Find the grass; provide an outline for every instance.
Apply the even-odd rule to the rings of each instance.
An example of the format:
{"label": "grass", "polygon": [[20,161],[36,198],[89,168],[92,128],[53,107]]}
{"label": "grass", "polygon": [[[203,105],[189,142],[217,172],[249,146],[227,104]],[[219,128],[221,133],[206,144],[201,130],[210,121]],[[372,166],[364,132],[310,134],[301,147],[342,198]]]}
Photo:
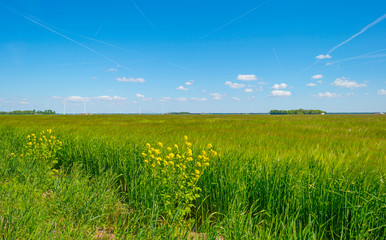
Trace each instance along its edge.
{"label": "grass", "polygon": [[[199,116],[142,116],[108,115],[104,116],[0,116],[0,239],[44,239],[48,238],[69,239],[184,239],[191,238],[214,239],[384,239],[386,224],[386,192],[385,188],[386,172],[386,120],[384,116],[367,115],[351,116],[330,115],[326,116],[255,116],[247,115],[217,116],[213,115]],[[183,145],[183,135],[189,136],[194,156],[210,142],[218,154],[196,184],[202,190],[190,215],[181,220],[167,221],[163,215],[164,209],[159,190],[141,155],[147,142],[154,144],[160,141],[166,146]],[[53,175],[41,161],[20,157],[26,143],[28,134],[39,132],[46,129],[52,129],[55,136],[63,142],[63,149],[58,152],[57,175]],[[176,208],[174,213],[177,220],[180,209]]]}

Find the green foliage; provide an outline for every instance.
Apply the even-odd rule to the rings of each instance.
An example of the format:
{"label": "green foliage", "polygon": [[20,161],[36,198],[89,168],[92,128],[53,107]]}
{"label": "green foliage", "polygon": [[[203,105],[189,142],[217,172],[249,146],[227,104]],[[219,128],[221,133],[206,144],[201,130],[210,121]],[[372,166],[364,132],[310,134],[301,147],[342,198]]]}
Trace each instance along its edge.
{"label": "green foliage", "polygon": [[208,144],[206,149],[200,151],[200,154],[193,155],[192,144],[188,141],[188,137],[184,136],[185,143],[181,148],[176,144],[172,147],[164,147],[162,142],[157,143],[157,148],[153,148],[148,142],[146,146],[147,151],[140,154],[145,158],[144,163],[151,173],[154,180],[154,188],[158,190],[164,209],[165,218],[169,222],[174,219],[181,219],[191,213],[192,208],[197,207],[192,203],[199,198],[201,189],[197,185],[197,183],[204,172],[209,165],[210,158],[217,156],[217,152],[212,149],[212,145]]}
{"label": "green foliage", "polygon": [[15,110],[17,111],[4,112],[6,111],[0,111],[0,115],[55,115],[56,113],[55,111],[51,110],[43,110],[45,111],[37,110],[23,110],[25,111],[19,110]]}
{"label": "green foliage", "polygon": [[299,109],[297,110],[271,110],[270,113],[272,115],[287,115],[287,114],[291,115],[295,114],[296,115],[313,114],[318,114],[327,113],[321,110],[309,110]]}
{"label": "green foliage", "polygon": [[[222,239],[382,239],[385,234],[386,218],[386,191],[385,187],[386,171],[386,118],[381,115],[328,115],[286,116],[220,115],[118,116],[0,116],[0,239],[91,239],[97,236],[106,239],[187,239],[191,238]],[[169,193],[171,199],[177,191],[173,188],[161,191],[151,170],[143,161],[149,157],[140,156],[147,142],[161,141],[164,146],[179,146],[182,153],[185,141],[180,139],[182,134],[189,135],[195,162],[208,142],[215,144],[218,155],[197,181],[196,186],[203,191],[197,192],[200,196],[191,202],[195,207],[178,223],[178,210],[173,209],[172,220],[165,220],[167,209],[160,195],[162,191]],[[64,143],[56,153],[59,162],[52,168],[49,162],[36,157],[31,159],[20,155],[26,152],[26,135],[54,128],[56,137]],[[169,155],[168,148],[153,147],[161,150],[162,159]],[[48,168],[58,169],[58,174],[52,175]]]}

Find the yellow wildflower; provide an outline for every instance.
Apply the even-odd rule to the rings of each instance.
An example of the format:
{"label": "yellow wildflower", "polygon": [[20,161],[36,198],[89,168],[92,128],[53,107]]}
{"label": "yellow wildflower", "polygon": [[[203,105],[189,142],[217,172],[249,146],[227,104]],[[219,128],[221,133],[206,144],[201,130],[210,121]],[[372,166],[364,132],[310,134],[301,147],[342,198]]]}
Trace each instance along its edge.
{"label": "yellow wildflower", "polygon": [[169,164],[173,166],[174,166],[174,162],[173,161],[169,161]]}
{"label": "yellow wildflower", "polygon": [[201,163],[199,162],[198,162],[195,164],[199,167],[201,167]]}
{"label": "yellow wildflower", "polygon": [[184,139],[186,142],[188,139],[188,138],[185,134]]}
{"label": "yellow wildflower", "polygon": [[208,167],[210,165],[207,161],[205,164],[204,162],[204,166]]}
{"label": "yellow wildflower", "polygon": [[186,142],[187,147],[191,147],[193,145],[189,142]]}
{"label": "yellow wildflower", "polygon": [[147,164],[149,161],[145,159],[144,162]]}
{"label": "yellow wildflower", "polygon": [[195,172],[198,176],[200,173],[200,171],[199,170],[195,170]]}
{"label": "yellow wildflower", "polygon": [[188,149],[186,155],[189,157],[193,156],[192,155],[192,150],[190,149]]}
{"label": "yellow wildflower", "polygon": [[174,146],[178,151],[178,145],[176,144],[174,144]]}
{"label": "yellow wildflower", "polygon": [[175,154],[174,156],[174,153],[169,153],[169,156],[172,158],[174,158]]}
{"label": "yellow wildflower", "polygon": [[158,142],[158,146],[162,148],[163,146],[162,142]]}
{"label": "yellow wildflower", "polygon": [[167,151],[169,151],[169,152],[173,150],[169,147],[167,147]]}
{"label": "yellow wildflower", "polygon": [[152,146],[148,143],[146,143],[146,148],[150,149],[149,148]]}
{"label": "yellow wildflower", "polygon": [[207,147],[207,148],[211,149],[209,148],[212,148],[212,144],[208,144]]}
{"label": "yellow wildflower", "polygon": [[141,153],[142,156],[145,157],[148,155],[145,153]]}
{"label": "yellow wildflower", "polygon": [[179,159],[181,159],[181,156],[178,154],[175,156]]}

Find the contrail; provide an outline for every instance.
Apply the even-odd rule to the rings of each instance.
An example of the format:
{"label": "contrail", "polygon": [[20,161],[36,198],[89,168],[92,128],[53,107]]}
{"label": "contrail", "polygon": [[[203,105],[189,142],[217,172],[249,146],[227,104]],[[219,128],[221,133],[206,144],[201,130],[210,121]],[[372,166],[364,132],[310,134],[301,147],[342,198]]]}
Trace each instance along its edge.
{"label": "contrail", "polygon": [[144,13],[134,1],[135,0],[132,0],[132,2],[135,7],[144,18],[151,27],[154,28],[154,26],[148,18]]}
{"label": "contrail", "polygon": [[332,48],[326,53],[329,54],[330,54],[338,48],[347,43],[353,39],[366,31],[373,26],[380,22],[386,18],[386,14],[383,15],[368,25],[363,28],[363,29],[346,40]]}
{"label": "contrail", "polygon": [[[64,32],[71,35],[76,36],[92,41],[97,42],[97,43],[111,47],[129,52],[140,56],[159,61],[178,68],[195,72],[197,72],[196,70],[186,67],[158,58],[150,56],[145,55],[131,50],[126,48],[121,47],[110,43],[93,38],[85,36],[80,34],[74,33],[52,25],[36,17],[29,14],[27,16],[7,7],[0,3],[0,5],[1,5],[10,11],[16,14],[24,17],[30,20],[33,20],[34,23],[41,25],[45,25],[44,28],[47,28],[47,26],[51,27],[50,30],[64,37],[66,35],[64,35],[52,29],[56,29],[59,31]],[[70,38],[66,36],[65,38],[66,38],[71,41],[76,42],[76,44],[80,44],[82,47],[86,47],[87,49],[92,51],[106,58],[110,60],[108,61],[113,63],[118,67],[120,67],[130,71],[135,72],[134,71],[126,67],[107,57],[93,49],[90,48],[72,39],[70,40]]]}
{"label": "contrail", "polygon": [[199,41],[220,30],[226,27],[236,21],[242,18],[259,8],[263,6],[267,3],[271,1],[272,0],[267,0],[261,4],[251,9],[237,17],[233,19],[221,26],[216,29],[215,30],[204,35],[195,41]]}
{"label": "contrail", "polygon": [[367,59],[376,58],[381,58],[386,56],[386,54],[384,53],[380,53],[386,51],[386,49],[380,49],[382,50],[378,50],[367,53],[358,56],[350,57],[342,60],[332,61],[330,65],[334,64],[338,64],[342,62],[345,62],[353,60]]}
{"label": "contrail", "polygon": [[31,22],[36,24],[60,36],[84,48],[100,56],[111,63],[112,63],[118,67],[120,67],[132,72],[134,72],[134,71],[112,59],[106,56],[98,51],[83,44],[51,28],[46,25],[42,23],[34,17],[30,17],[8,7],[2,4],[0,4],[8,10],[16,14],[25,18]]}
{"label": "contrail", "polygon": [[283,69],[278,57],[274,48],[273,47],[273,52],[276,60],[282,72],[283,72]]}
{"label": "contrail", "polygon": [[157,58],[139,53],[126,48],[121,47],[110,43],[93,38],[79,34],[71,32],[68,31],[57,27],[50,24],[34,16],[30,15],[27,15],[31,18],[35,19],[35,20],[45,24],[46,25],[71,35],[77,36],[88,40],[96,42],[103,45],[122,50],[144,57],[151,59],[157,60],[175,67],[186,70],[197,72],[196,70],[186,67],[158,58]]}
{"label": "contrail", "polygon": [[339,62],[343,62],[347,61],[360,59],[373,58],[382,57],[386,55],[384,54],[375,54],[378,53],[385,51],[386,51],[386,49],[382,49],[380,50],[374,51],[364,54],[357,56],[344,59]]}
{"label": "contrail", "polygon": [[101,24],[95,33],[94,36],[95,37],[98,35],[102,28],[104,24]]}
{"label": "contrail", "polygon": [[121,67],[129,71],[134,71],[130,69],[108,57],[104,55],[96,50],[85,45],[67,36],[54,30],[47,26],[24,15],[20,15],[22,16],[28,20],[50,31],[72,42],[94,53],[102,57],[108,61],[112,63],[118,67]]}
{"label": "contrail", "polygon": [[[383,15],[371,23],[366,26],[360,31],[352,36],[346,40],[330,49],[326,54],[327,55],[331,54],[334,51],[338,48],[345,44],[349,42],[356,37],[360,35],[369,29],[386,18],[386,14]],[[304,73],[304,72],[309,70],[312,67],[319,62],[320,62],[320,59],[317,60],[309,66],[298,73],[299,74]]]}

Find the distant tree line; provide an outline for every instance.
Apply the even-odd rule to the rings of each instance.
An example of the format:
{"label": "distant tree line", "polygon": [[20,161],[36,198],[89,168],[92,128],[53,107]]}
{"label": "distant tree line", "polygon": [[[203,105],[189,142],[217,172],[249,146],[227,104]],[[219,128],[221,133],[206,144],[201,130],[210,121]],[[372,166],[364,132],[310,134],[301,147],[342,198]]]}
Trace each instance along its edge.
{"label": "distant tree line", "polygon": [[56,113],[55,111],[51,110],[46,110],[42,111],[38,110],[23,110],[25,111],[19,110],[15,110],[17,111],[4,112],[6,111],[0,111],[0,115],[55,115]]}
{"label": "distant tree line", "polygon": [[299,109],[297,110],[271,110],[270,113],[272,115],[297,115],[314,114],[319,114],[319,115],[327,112],[320,110],[311,110]]}
{"label": "distant tree line", "polygon": [[190,112],[171,112],[167,114],[179,115],[186,114],[190,114]]}

